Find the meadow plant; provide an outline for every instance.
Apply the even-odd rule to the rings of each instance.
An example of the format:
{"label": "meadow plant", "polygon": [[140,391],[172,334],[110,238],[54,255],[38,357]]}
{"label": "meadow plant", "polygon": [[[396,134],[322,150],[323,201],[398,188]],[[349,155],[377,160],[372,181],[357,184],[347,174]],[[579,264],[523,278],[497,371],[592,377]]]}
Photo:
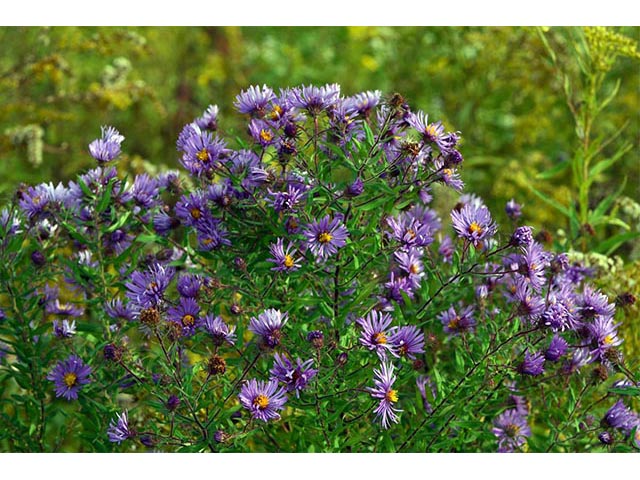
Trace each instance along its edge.
{"label": "meadow plant", "polygon": [[[232,105],[247,119],[246,136],[224,131],[219,108],[213,104],[176,136],[180,170],[122,179],[117,170],[118,157],[127,147],[126,133],[107,125],[87,149],[98,165],[66,184],[22,185],[0,215],[0,447],[3,451],[350,452],[522,452],[631,451],[640,447],[637,358],[624,358],[614,302],[588,282],[594,271],[559,252],[546,251],[521,219],[522,209],[515,199],[504,206],[511,223],[501,228],[481,197],[463,191],[461,134],[407,104],[402,95],[369,91],[346,97],[337,84],[274,89],[255,85],[237,95]],[[456,192],[455,205],[437,205],[444,188]]]}

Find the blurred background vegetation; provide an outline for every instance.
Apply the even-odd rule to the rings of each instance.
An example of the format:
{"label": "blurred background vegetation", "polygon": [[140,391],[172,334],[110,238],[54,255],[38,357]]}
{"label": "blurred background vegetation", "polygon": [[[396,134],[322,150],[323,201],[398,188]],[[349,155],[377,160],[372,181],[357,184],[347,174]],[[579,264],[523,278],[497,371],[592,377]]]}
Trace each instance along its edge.
{"label": "blurred background vegetation", "polygon": [[[175,140],[182,126],[200,114],[212,102],[222,110],[222,130],[227,133],[241,132],[243,125],[231,106],[236,93],[252,84],[267,84],[275,89],[305,83],[341,83],[344,95],[375,88],[389,94],[399,91],[414,109],[421,109],[451,129],[462,131],[465,162],[462,174],[469,191],[481,195],[499,220],[505,223],[504,205],[512,197],[524,205],[524,222],[546,232],[547,245],[573,249],[598,270],[606,291],[611,295],[626,292],[639,293],[640,251],[638,237],[640,217],[640,64],[637,50],[640,27],[592,30],[577,27],[544,29],[509,27],[482,28],[386,27],[201,27],[98,28],[65,27],[0,27],[0,199],[9,200],[21,182],[64,181],[94,164],[86,149],[89,142],[99,134],[100,125],[112,124],[126,136],[122,169],[129,172],[178,167]],[[571,166],[589,151],[592,155],[591,164],[601,164],[590,173],[584,216],[580,217],[583,176]],[[638,316],[637,303],[626,315]]]}

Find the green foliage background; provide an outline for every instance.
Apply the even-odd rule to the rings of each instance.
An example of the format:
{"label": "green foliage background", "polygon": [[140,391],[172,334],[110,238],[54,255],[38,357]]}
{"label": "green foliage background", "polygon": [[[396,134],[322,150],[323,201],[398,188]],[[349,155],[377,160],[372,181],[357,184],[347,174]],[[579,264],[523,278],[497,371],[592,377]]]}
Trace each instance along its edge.
{"label": "green foliage background", "polygon": [[[245,128],[231,112],[234,95],[251,84],[268,84],[274,88],[313,83],[340,82],[345,95],[368,89],[402,93],[411,104],[462,133],[465,164],[462,174],[468,191],[480,194],[500,221],[505,221],[503,206],[511,197],[524,204],[525,223],[552,232],[553,242],[565,248],[568,220],[533,193],[532,187],[549,200],[569,207],[577,201],[577,186],[568,169],[539,179],[540,172],[560,167],[577,153],[580,142],[570,105],[579,112],[587,100],[587,81],[582,66],[585,58],[607,64],[601,90],[606,96],[620,82],[618,93],[593,123],[594,136],[606,143],[598,157],[609,158],[623,145],[631,146],[612,167],[598,174],[589,193],[590,209],[619,189],[631,202],[611,206],[614,218],[622,217],[623,223],[604,224],[595,230],[599,240],[638,231],[640,188],[640,114],[640,79],[637,46],[640,35],[638,26],[609,30],[627,37],[620,42],[606,40],[599,50],[585,41],[584,29],[577,27],[544,29],[511,27],[448,28],[444,27],[144,27],[2,27],[0,37],[0,198],[9,199],[21,182],[62,181],[93,165],[86,144],[98,135],[100,125],[112,124],[126,136],[122,169],[137,171],[178,167],[175,140],[182,126],[201,113],[209,103],[218,104],[222,112],[222,129],[227,133]],[[633,272],[637,271],[640,250],[631,238],[614,252],[626,260],[610,279],[607,290],[610,295],[624,289],[640,294]],[[544,37],[557,59],[552,62]],[[590,249],[584,242],[579,250]]]}

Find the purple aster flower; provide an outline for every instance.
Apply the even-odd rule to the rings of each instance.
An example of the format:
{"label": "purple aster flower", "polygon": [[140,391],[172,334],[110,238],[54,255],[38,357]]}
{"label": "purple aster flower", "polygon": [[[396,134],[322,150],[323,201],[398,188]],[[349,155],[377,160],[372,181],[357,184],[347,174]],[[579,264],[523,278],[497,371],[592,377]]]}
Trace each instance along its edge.
{"label": "purple aster flower", "polygon": [[112,319],[117,320],[119,319],[129,321],[133,321],[139,313],[137,308],[133,304],[129,303],[125,305],[121,299],[117,298],[109,301],[104,304],[105,311]]}
{"label": "purple aster flower", "polygon": [[465,308],[458,314],[453,306],[446,310],[440,313],[437,317],[444,327],[444,332],[451,335],[457,335],[472,331],[476,324],[476,321],[473,315],[474,310],[473,306],[468,306]]}
{"label": "purple aster flower", "polygon": [[312,86],[303,86],[298,88],[294,88],[291,92],[291,102],[293,106],[307,111],[313,116],[317,115],[323,111],[327,111],[337,103],[340,97],[340,86],[337,84],[328,84],[322,87]]}
{"label": "purple aster flower", "polygon": [[26,190],[19,193],[19,206],[29,219],[37,218],[44,213],[51,201],[50,191],[43,183],[34,187],[30,186]]}
{"label": "purple aster flower", "polygon": [[216,218],[207,217],[196,226],[197,236],[199,248],[206,251],[216,250],[224,245],[231,245],[231,243],[226,237],[228,232],[221,228],[222,221]]}
{"label": "purple aster flower", "polygon": [[420,329],[410,324],[409,326],[397,327],[390,329],[391,334],[388,340],[388,342],[400,357],[406,357],[413,360],[415,359],[417,355],[424,353],[424,334]]}
{"label": "purple aster flower", "polygon": [[571,374],[576,372],[586,365],[592,362],[592,356],[588,347],[574,349],[570,360],[565,362],[563,365],[563,371],[568,374]]}
{"label": "purple aster flower", "polygon": [[361,178],[357,177],[351,184],[349,184],[345,190],[345,196],[350,197],[356,197],[360,195],[364,192],[364,183]]}
{"label": "purple aster flower", "polygon": [[262,117],[266,114],[266,108],[268,104],[276,99],[274,92],[270,87],[263,85],[261,89],[259,86],[251,86],[246,90],[237,95],[234,104],[237,111],[244,114],[249,114]]}
{"label": "purple aster flower", "polygon": [[60,361],[48,375],[47,379],[54,382],[56,397],[63,397],[69,401],[78,399],[78,390],[84,385],[90,383],[89,376],[92,371],[91,367],[85,364],[80,357],[71,354],[66,360]]}
{"label": "purple aster flower", "polygon": [[295,259],[294,256],[296,251],[290,242],[285,250],[282,238],[278,238],[275,244],[271,244],[269,248],[272,257],[267,259],[268,262],[275,263],[275,267],[270,269],[274,271],[285,271],[287,272],[294,271],[300,268],[300,259]]}
{"label": "purple aster flower", "polygon": [[192,298],[185,297],[181,297],[177,306],[172,307],[168,309],[167,314],[168,320],[181,326],[183,336],[192,336],[195,332],[196,326],[199,322],[198,317],[200,311],[200,307],[196,301]]}
{"label": "purple aster flower", "polygon": [[215,316],[208,314],[202,319],[201,326],[213,339],[214,345],[221,346],[225,341],[231,345],[234,345],[236,340],[235,327],[230,327],[224,322],[220,316]]}
{"label": "purple aster flower", "polygon": [[518,372],[522,374],[527,375],[535,376],[540,375],[544,372],[544,368],[545,358],[542,352],[536,352],[532,354],[527,351],[525,353],[523,362],[518,366]]}
{"label": "purple aster flower", "polygon": [[439,179],[441,182],[459,192],[461,192],[464,188],[464,183],[461,179],[460,175],[456,168],[450,165],[448,166],[440,159],[438,159],[433,162],[433,166],[434,172],[439,173]]}
{"label": "purple aster flower", "polygon": [[318,261],[324,260],[330,256],[336,254],[338,249],[346,245],[346,240],[349,234],[341,219],[337,218],[331,219],[328,214],[321,220],[308,225],[306,230],[303,233],[307,239],[307,245]]}
{"label": "purple aster flower", "polygon": [[178,292],[182,297],[193,298],[197,298],[199,292],[203,284],[202,278],[198,275],[190,274],[182,274],[178,279],[176,287]]}
{"label": "purple aster flower", "polygon": [[525,317],[532,324],[540,318],[545,309],[545,298],[542,296],[535,293],[531,287],[529,282],[522,278],[518,278],[515,283],[516,287],[514,299],[518,304],[517,311],[518,315]]}
{"label": "purple aster flower", "polygon": [[505,210],[506,214],[513,220],[517,220],[522,214],[521,209],[521,205],[517,204],[514,199],[511,199],[510,201],[506,203]]}
{"label": "purple aster flower", "polygon": [[249,330],[262,337],[263,344],[268,347],[273,348],[279,344],[282,336],[281,330],[288,319],[288,313],[282,313],[278,310],[274,309],[267,309],[256,317],[252,317],[250,321]]}
{"label": "purple aster flower", "polygon": [[218,127],[218,121],[219,109],[217,105],[209,105],[205,112],[199,117],[195,121],[199,128],[204,129],[202,130],[216,131]]}
{"label": "purple aster flower", "polygon": [[428,375],[419,375],[416,379],[416,384],[422,398],[424,410],[430,415],[433,411],[433,407],[430,402],[427,393],[427,386],[429,389],[429,391],[433,400],[435,400],[437,396],[437,388],[435,383],[431,379]]}
{"label": "purple aster flower", "polygon": [[468,241],[477,248],[481,246],[483,242],[495,235],[497,228],[491,217],[490,213],[487,207],[483,205],[478,207],[467,204],[459,211],[454,209],[451,214],[454,229],[460,237]]}
{"label": "purple aster flower", "polygon": [[108,438],[110,442],[119,444],[124,441],[134,436],[128,424],[128,415],[126,410],[121,414],[116,414],[116,419],[111,419],[109,427],[107,431]]}
{"label": "purple aster flower", "polygon": [[20,220],[15,214],[10,212],[6,207],[0,211],[0,238],[10,237],[18,233],[20,230],[21,225]]}
{"label": "purple aster flower", "polygon": [[522,416],[514,409],[510,409],[505,411],[496,418],[493,423],[495,427],[491,430],[498,439],[498,452],[512,452],[526,443],[526,437],[531,437],[531,430],[527,423],[526,418]]}
{"label": "purple aster flower", "polygon": [[545,359],[549,361],[556,362],[563,356],[567,353],[568,349],[568,344],[565,339],[558,335],[554,335],[548,348],[544,353]]}
{"label": "purple aster flower", "polygon": [[70,338],[76,333],[76,329],[75,320],[70,323],[66,318],[60,322],[57,320],[53,320],[53,325],[54,335],[59,338]]}
{"label": "purple aster flower", "polygon": [[430,224],[425,223],[411,214],[402,213],[396,217],[391,217],[387,219],[387,223],[392,230],[387,234],[392,238],[398,241],[405,247],[429,246],[433,241],[433,230]]}
{"label": "purple aster flower", "polygon": [[[549,305],[542,314],[541,319],[543,324],[551,328],[551,330],[555,332],[560,331],[564,331],[565,329],[573,324],[571,312],[569,311],[564,303],[559,301],[551,303],[551,298],[549,303]],[[549,295],[550,298],[553,295]]]}
{"label": "purple aster flower", "polygon": [[185,151],[187,142],[191,137],[200,135],[202,133],[202,129],[198,126],[196,122],[194,122],[185,125],[178,136],[176,143],[176,147],[178,151]]}
{"label": "purple aster flower", "polygon": [[399,418],[397,414],[400,410],[394,407],[398,400],[398,391],[392,388],[396,378],[394,374],[394,365],[382,362],[380,369],[374,369],[375,378],[374,379],[374,388],[367,388],[373,398],[379,399],[379,403],[374,412],[376,415],[376,419],[380,419],[382,427],[387,430],[390,426],[391,422],[395,423],[399,423]]}
{"label": "purple aster flower", "polygon": [[351,97],[348,97],[345,101],[349,110],[357,112],[365,117],[380,103],[382,92],[378,90],[373,91],[367,91],[359,93]]}
{"label": "purple aster flower", "polygon": [[445,235],[442,239],[439,246],[438,253],[442,256],[445,263],[451,263],[454,255],[455,249],[452,239],[449,235]]}
{"label": "purple aster flower", "polygon": [[620,345],[623,341],[618,337],[617,328],[620,324],[614,324],[613,319],[612,318],[598,315],[591,324],[587,324],[588,331],[591,339],[592,347],[591,354],[595,357],[603,359],[607,351],[613,347]]}
{"label": "purple aster flower", "polygon": [[546,282],[545,271],[549,265],[550,255],[539,243],[534,241],[523,248],[523,254],[520,260],[518,273],[525,277],[530,283],[532,287],[535,291],[539,291]]}
{"label": "purple aster flower", "polygon": [[183,155],[179,162],[193,175],[198,177],[208,173],[220,165],[221,160],[227,151],[225,142],[207,130],[190,136],[184,140],[183,147]]}
{"label": "purple aster flower", "polygon": [[170,267],[165,267],[159,264],[153,264],[145,271],[134,271],[131,275],[129,281],[125,283],[127,290],[126,296],[133,302],[136,307],[147,308],[158,306],[163,300],[165,291],[174,276],[175,270]]}
{"label": "purple aster flower", "polygon": [[510,245],[517,247],[529,245],[533,240],[532,230],[531,227],[526,226],[522,226],[517,228],[512,235],[510,241]]}
{"label": "purple aster flower", "polygon": [[136,176],[133,184],[130,190],[130,192],[137,206],[145,209],[149,209],[157,203],[157,198],[159,194],[159,186],[157,180],[145,173]]}
{"label": "purple aster flower", "polygon": [[606,413],[603,419],[603,424],[620,430],[627,434],[638,424],[638,417],[631,409],[625,406],[622,400],[618,400]]}
{"label": "purple aster flower", "polygon": [[405,302],[405,296],[410,299],[414,299],[414,281],[408,277],[405,277],[397,274],[396,272],[392,271],[389,276],[389,280],[384,285],[384,296],[380,297],[380,301],[381,309],[385,311],[393,311],[395,307],[394,308],[393,301],[401,305]]}
{"label": "purple aster flower", "polygon": [[436,144],[441,151],[445,152],[450,149],[450,143],[445,141],[445,132],[444,127],[441,122],[429,123],[428,120],[428,115],[421,111],[416,112],[418,113],[409,113],[405,119],[407,123],[421,134],[424,142],[429,143]]}
{"label": "purple aster flower", "polygon": [[363,329],[360,338],[360,343],[372,351],[376,352],[381,360],[386,360],[387,353],[389,352],[395,356],[397,356],[394,349],[394,345],[389,342],[389,338],[393,332],[389,327],[392,321],[392,317],[387,313],[383,313],[373,310],[364,318],[360,318],[355,322]]}
{"label": "purple aster flower", "polygon": [[74,306],[73,304],[61,302],[57,297],[55,300],[48,302],[45,309],[47,313],[57,315],[70,316],[77,317],[83,315],[84,311],[83,307]]}
{"label": "purple aster flower", "polygon": [[268,190],[269,194],[269,198],[267,200],[276,212],[295,212],[299,203],[305,199],[306,193],[303,188],[296,185],[290,184],[287,187],[287,191],[280,192],[276,191]]}
{"label": "purple aster flower", "polygon": [[275,379],[284,384],[288,392],[296,391],[296,396],[299,396],[299,392],[305,389],[309,381],[317,374],[317,370],[310,367],[313,365],[313,358],[303,362],[297,357],[295,366],[287,356],[275,353],[274,358],[274,364],[270,372],[272,379]]}
{"label": "purple aster flower", "polygon": [[93,141],[89,145],[90,154],[99,162],[108,162],[113,160],[121,154],[121,144],[124,140],[125,137],[121,135],[114,127],[108,126],[101,126],[102,137]]}
{"label": "purple aster flower", "polygon": [[606,445],[611,445],[615,442],[611,434],[607,431],[602,431],[598,436],[599,441],[603,444]]}
{"label": "purple aster flower", "polygon": [[322,331],[318,330],[313,330],[308,333],[306,339],[307,337],[307,341],[311,343],[315,348],[322,348],[324,345],[324,335]]}
{"label": "purple aster flower", "polygon": [[195,226],[211,216],[210,211],[205,194],[199,191],[191,192],[188,196],[183,195],[175,206],[176,215],[184,225]]}
{"label": "purple aster flower", "polygon": [[582,296],[581,295],[580,309],[581,315],[585,318],[592,318],[598,315],[608,317],[612,317],[615,312],[615,307],[613,303],[609,303],[607,296],[603,294],[598,290],[593,288],[589,285],[585,285]]}
{"label": "purple aster flower", "polygon": [[257,143],[264,148],[275,143],[276,138],[274,133],[270,125],[266,122],[262,120],[258,119],[252,119],[248,127],[249,133],[256,143]]}
{"label": "purple aster flower", "polygon": [[412,248],[407,252],[399,251],[394,252],[394,258],[401,270],[407,274],[415,289],[419,286],[421,280],[424,275],[424,267],[422,263],[422,255],[420,251]]}
{"label": "purple aster flower", "polygon": [[278,380],[273,379],[268,382],[260,381],[255,379],[251,379],[244,383],[238,396],[241,403],[251,414],[254,419],[258,419],[266,422],[270,420],[276,420],[280,419],[279,411],[283,410],[284,406],[287,401],[287,396],[283,387],[278,388]]}

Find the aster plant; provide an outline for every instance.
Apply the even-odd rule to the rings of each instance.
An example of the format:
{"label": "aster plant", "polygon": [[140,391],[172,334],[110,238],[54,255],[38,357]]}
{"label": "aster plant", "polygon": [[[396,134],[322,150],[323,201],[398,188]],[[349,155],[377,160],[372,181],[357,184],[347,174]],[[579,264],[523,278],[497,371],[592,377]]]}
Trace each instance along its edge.
{"label": "aster plant", "polygon": [[67,183],[21,186],[0,213],[0,450],[52,451],[73,449],[82,438],[83,449],[94,451],[244,452],[249,451],[341,452],[527,452],[633,451],[638,449],[638,359],[626,353],[618,308],[605,292],[591,285],[593,272],[565,256],[556,245],[543,244],[533,228],[523,223],[527,210],[513,199],[502,212],[491,212],[479,196],[464,192],[462,133],[448,129],[448,124],[409,105],[402,95],[372,91],[349,94],[334,84],[275,89],[265,85],[248,86],[232,100],[219,99],[245,119],[246,132],[226,132],[224,110],[212,103],[176,134],[176,170],[127,176],[117,170],[129,144],[116,128],[107,125],[87,149],[96,166]]}

